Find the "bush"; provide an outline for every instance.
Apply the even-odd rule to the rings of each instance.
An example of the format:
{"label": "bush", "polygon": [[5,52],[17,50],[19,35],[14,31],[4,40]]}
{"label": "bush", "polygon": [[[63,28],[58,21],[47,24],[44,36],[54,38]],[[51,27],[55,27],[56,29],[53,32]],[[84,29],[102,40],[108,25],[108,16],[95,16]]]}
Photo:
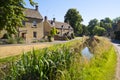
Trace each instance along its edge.
{"label": "bush", "polygon": [[16,38],[18,45],[20,43],[21,44],[25,43],[25,41],[22,37],[18,37]]}
{"label": "bush", "polygon": [[11,36],[7,33],[5,33],[2,38],[3,39],[9,39],[10,37]]}
{"label": "bush", "polygon": [[37,43],[38,41],[39,40],[35,39],[31,42],[33,43]]}
{"label": "bush", "polygon": [[12,38],[8,38],[7,43],[10,44],[17,44],[17,43],[16,39]]}
{"label": "bush", "polygon": [[8,76],[4,79],[7,80],[53,80],[53,79],[55,80],[59,78],[63,73],[62,74],[63,70],[64,70],[70,67],[71,61],[73,56],[71,55],[73,55],[71,51],[67,48],[63,47],[62,46],[60,50],[58,49],[55,50],[45,49],[43,51],[39,52],[39,54],[43,54],[42,52],[44,52],[44,55],[43,56],[41,55],[37,56],[35,51],[31,52],[30,56],[26,55],[28,54],[23,54],[21,58],[22,59],[18,61],[14,63],[13,63],[10,76]]}

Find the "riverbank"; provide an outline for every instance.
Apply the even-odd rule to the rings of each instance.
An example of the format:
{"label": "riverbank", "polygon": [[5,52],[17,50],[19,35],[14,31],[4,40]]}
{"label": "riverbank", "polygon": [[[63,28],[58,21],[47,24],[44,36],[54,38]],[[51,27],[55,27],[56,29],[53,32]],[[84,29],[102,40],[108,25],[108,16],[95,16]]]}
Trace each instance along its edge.
{"label": "riverbank", "polygon": [[[12,74],[8,74],[12,77],[9,79],[13,79],[14,78],[16,80],[19,76],[20,78],[20,80],[24,80],[21,78],[32,80],[36,78],[41,79],[46,79],[46,78],[50,80],[56,79],[59,80],[102,80],[113,80],[115,77],[116,59],[116,54],[114,49],[110,42],[106,39],[101,37],[94,37],[92,38],[84,38],[76,40],[71,41],[64,44],[61,44],[57,45],[44,49],[40,50],[36,50],[32,52],[29,52],[21,57],[18,61],[14,63],[14,65],[10,66],[14,68],[15,69],[11,72],[10,70],[10,73],[14,73]],[[81,51],[86,45],[90,50],[93,55],[93,57],[89,60],[88,60],[81,55]],[[32,74],[32,78],[31,76]],[[8,78],[7,76],[6,78]]]}

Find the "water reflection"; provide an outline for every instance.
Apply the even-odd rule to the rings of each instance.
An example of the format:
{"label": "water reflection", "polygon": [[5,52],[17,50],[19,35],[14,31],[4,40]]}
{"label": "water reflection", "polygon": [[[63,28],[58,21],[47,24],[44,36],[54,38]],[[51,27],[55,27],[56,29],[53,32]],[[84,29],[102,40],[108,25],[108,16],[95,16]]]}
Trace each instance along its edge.
{"label": "water reflection", "polygon": [[88,47],[85,47],[81,52],[82,56],[88,59],[89,61],[93,56],[93,55],[90,51]]}

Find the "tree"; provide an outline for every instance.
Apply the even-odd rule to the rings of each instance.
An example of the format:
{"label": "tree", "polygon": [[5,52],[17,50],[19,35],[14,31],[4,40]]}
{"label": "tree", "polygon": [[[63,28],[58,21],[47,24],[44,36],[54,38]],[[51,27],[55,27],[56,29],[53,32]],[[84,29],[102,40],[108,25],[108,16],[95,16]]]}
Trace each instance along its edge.
{"label": "tree", "polygon": [[[25,20],[25,16],[23,12],[25,8],[24,7],[25,3],[24,0],[1,0],[0,3],[0,30],[4,30],[2,29],[6,30],[9,34],[16,34],[17,32],[18,27],[22,27],[22,21]],[[35,5],[35,3],[31,0],[29,0],[31,5]]]}
{"label": "tree", "polygon": [[109,17],[105,17],[107,18],[100,20],[100,26],[104,28],[108,31],[112,28],[112,21]]}
{"label": "tree", "polygon": [[113,19],[113,24],[112,25],[114,29],[115,31],[116,29],[116,31],[120,29],[120,17],[116,17],[118,18]]}
{"label": "tree", "polygon": [[53,28],[51,28],[50,32],[50,36],[53,37],[57,34],[58,31],[57,30],[54,26]]}
{"label": "tree", "polygon": [[78,10],[77,12],[77,9],[72,8],[70,9],[69,9],[65,15],[65,17],[64,22],[68,22],[66,23],[70,22],[68,23],[73,27],[75,34],[78,34],[78,32],[82,33],[80,32],[81,30],[81,26],[82,28],[81,23],[83,21],[82,17],[79,12]]}
{"label": "tree", "polygon": [[87,26],[82,24],[82,35],[89,35],[88,27]]}
{"label": "tree", "polygon": [[104,18],[106,19],[101,19],[100,22],[100,26],[104,28],[106,30],[106,34],[104,35],[109,36],[110,36],[110,33],[112,29],[112,20],[108,17]]}
{"label": "tree", "polygon": [[116,17],[118,18],[113,19],[113,23],[116,24],[120,21],[120,17]]}
{"label": "tree", "polygon": [[116,39],[120,40],[120,17],[116,17],[118,18],[113,19],[113,25],[112,23],[113,27],[113,31],[115,35],[115,39]]}
{"label": "tree", "polygon": [[106,30],[104,28],[97,26],[95,26],[93,30],[93,34],[95,35],[102,36],[105,32]]}
{"label": "tree", "polygon": [[93,30],[95,26],[99,26],[99,23],[97,19],[94,19],[90,20],[90,21],[88,25],[88,30],[90,33],[90,35],[93,35]]}

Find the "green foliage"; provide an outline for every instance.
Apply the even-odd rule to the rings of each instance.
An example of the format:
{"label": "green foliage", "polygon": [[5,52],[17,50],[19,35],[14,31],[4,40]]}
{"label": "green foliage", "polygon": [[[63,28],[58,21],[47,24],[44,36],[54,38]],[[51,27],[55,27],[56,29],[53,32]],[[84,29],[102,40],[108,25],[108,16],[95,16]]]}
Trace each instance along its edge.
{"label": "green foliage", "polygon": [[48,36],[48,41],[50,42],[54,41],[54,37],[57,33],[58,32],[56,28],[54,27],[52,27],[51,31],[50,29],[50,34]]}
{"label": "green foliage", "polygon": [[69,9],[65,15],[65,19],[64,22],[69,22],[69,23],[73,28],[76,34],[79,32],[81,33],[81,24],[80,24],[83,20],[81,15],[80,15],[78,10],[77,12],[77,9],[72,8],[70,9]]}
{"label": "green foliage", "polygon": [[12,38],[14,37],[10,37],[7,39],[7,43],[5,44],[18,44],[16,43],[21,44],[25,43],[25,41],[22,37],[18,37]]}
{"label": "green foliage", "polygon": [[12,36],[10,34],[6,33],[5,33],[2,38],[3,39],[8,39]]}
{"label": "green foliage", "polygon": [[100,79],[105,80],[114,80],[115,78],[114,74],[115,76],[116,61],[116,55],[115,51],[113,47],[111,47],[108,51],[104,52],[103,52],[101,56],[99,55],[95,56],[91,61],[89,65],[90,66],[84,66],[84,69],[82,69],[81,73],[83,76],[82,75],[83,80],[102,80]]}
{"label": "green foliage", "polygon": [[54,37],[57,33],[58,32],[56,28],[54,26],[50,31],[50,36]]}
{"label": "green foliage", "polygon": [[[82,38],[84,39],[71,41],[67,43],[59,45],[57,45],[47,48],[40,50],[32,50],[34,51],[27,53],[29,54],[23,54],[21,58],[16,62],[13,63],[12,66],[10,74],[5,77],[4,80],[102,80],[114,80],[115,69],[116,65],[116,54],[114,49],[108,41],[105,40],[107,39],[101,38],[103,39],[95,38],[90,42],[89,43],[93,44],[93,43],[97,45],[92,46],[88,46],[91,47],[94,51],[95,49],[94,56],[90,61],[89,61],[82,57],[80,53],[81,47],[82,47],[85,42],[86,44],[86,38]],[[87,37],[87,39],[89,41],[88,39]],[[98,54],[97,52],[98,50]]]}
{"label": "green foliage", "polygon": [[[14,62],[12,67],[10,76],[8,76],[4,79],[7,80],[25,80],[23,79],[28,80],[26,79],[33,80],[54,80],[52,79],[56,80],[58,78],[59,80],[60,75],[64,74],[61,72],[65,69],[69,68],[70,63],[71,65],[71,60],[73,56],[71,55],[73,55],[71,51],[67,48],[63,46],[62,48],[61,46],[61,49],[52,50],[48,49],[45,49],[39,52],[39,56],[35,54],[37,53],[33,50],[33,52],[31,52],[30,56],[29,56],[25,54],[23,54],[22,58],[21,56],[21,60],[20,60],[15,63]],[[44,53],[44,55],[40,55],[42,54]]]}
{"label": "green foliage", "polygon": [[112,21],[109,17],[105,17],[107,18],[100,20],[100,26],[104,28],[105,29],[107,33],[106,32],[106,36],[110,36],[109,35],[112,29]]}
{"label": "green foliage", "polygon": [[88,27],[87,26],[82,24],[82,30],[83,28],[82,35],[89,35],[90,33],[89,34]]}
{"label": "green foliage", "polygon": [[93,34],[100,36],[104,35],[106,30],[104,28],[97,26],[95,26],[92,32],[93,32]]}
{"label": "green foliage", "polygon": [[113,24],[117,24],[120,20],[120,17],[115,17],[117,18],[113,19]]}
{"label": "green foliage", "polygon": [[99,23],[97,19],[94,19],[90,20],[90,21],[88,25],[88,30],[90,33],[90,35],[93,35],[93,30],[95,26],[99,26]]}
{"label": "green foliage", "polygon": [[[17,32],[18,27],[22,27],[23,25],[22,26],[22,21],[25,20],[25,16],[23,12],[24,11],[24,7],[25,3],[24,0],[6,0],[8,1],[1,0],[0,3],[0,12],[1,10],[0,15],[0,21],[1,27],[0,25],[0,30],[4,30],[3,29],[10,33],[11,34],[16,34]],[[34,5],[34,2],[31,0],[29,0],[32,5]]]}

